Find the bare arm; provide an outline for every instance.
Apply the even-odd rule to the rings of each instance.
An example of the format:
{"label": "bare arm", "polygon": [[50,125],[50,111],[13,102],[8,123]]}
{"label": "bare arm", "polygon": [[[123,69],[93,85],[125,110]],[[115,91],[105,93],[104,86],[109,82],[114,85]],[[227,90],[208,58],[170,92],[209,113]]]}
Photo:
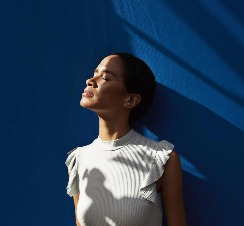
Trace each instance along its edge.
{"label": "bare arm", "polygon": [[77,205],[79,198],[79,193],[73,196],[75,209],[76,225],[79,226],[81,226],[79,222],[78,223],[77,214]]}
{"label": "bare arm", "polygon": [[79,193],[78,193],[74,195],[73,198],[74,202],[75,212],[76,224],[77,226],[81,226],[79,222],[78,223],[77,214],[77,206],[79,198]]}
{"label": "bare arm", "polygon": [[165,171],[163,175],[157,183],[157,187],[160,186],[161,194],[163,205],[166,215],[168,226],[187,226],[183,199],[183,192],[182,173],[180,160],[178,154],[174,151],[173,150],[165,166]]}

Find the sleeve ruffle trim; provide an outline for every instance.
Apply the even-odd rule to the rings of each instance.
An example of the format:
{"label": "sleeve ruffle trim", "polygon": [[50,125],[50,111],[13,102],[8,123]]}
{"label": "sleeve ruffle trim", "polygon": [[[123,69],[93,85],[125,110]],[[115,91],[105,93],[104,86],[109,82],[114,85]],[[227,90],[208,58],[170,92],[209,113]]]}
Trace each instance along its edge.
{"label": "sleeve ruffle trim", "polygon": [[156,186],[155,182],[161,177],[164,172],[164,166],[169,158],[169,155],[172,151],[174,149],[174,145],[164,140],[160,142],[159,141],[157,150],[154,156],[154,160],[148,173],[147,173],[145,178],[140,188],[140,191],[143,197],[148,200],[154,203],[158,202],[157,201],[157,195]]}
{"label": "sleeve ruffle trim", "polygon": [[68,156],[65,163],[68,168],[69,175],[69,179],[68,184],[66,188],[67,190],[67,194],[71,197],[76,194],[79,193],[79,185],[78,168],[76,158],[76,151],[74,151],[78,148],[75,148],[67,153],[68,155]]}

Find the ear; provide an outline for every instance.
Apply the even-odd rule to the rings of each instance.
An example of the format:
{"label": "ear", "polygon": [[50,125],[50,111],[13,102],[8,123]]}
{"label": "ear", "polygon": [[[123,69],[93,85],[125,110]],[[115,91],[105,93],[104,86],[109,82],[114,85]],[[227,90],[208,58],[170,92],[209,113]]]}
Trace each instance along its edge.
{"label": "ear", "polygon": [[124,103],[124,107],[127,108],[134,108],[141,100],[141,96],[138,94],[128,94],[128,95]]}

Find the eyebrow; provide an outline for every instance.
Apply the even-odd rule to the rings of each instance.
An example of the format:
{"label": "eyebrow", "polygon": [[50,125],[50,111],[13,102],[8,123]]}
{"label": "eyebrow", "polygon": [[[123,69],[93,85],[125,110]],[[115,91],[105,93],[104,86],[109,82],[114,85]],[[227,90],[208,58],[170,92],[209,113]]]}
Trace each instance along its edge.
{"label": "eyebrow", "polygon": [[[115,77],[117,76],[111,71],[107,69],[103,70],[101,70],[101,73],[105,73],[113,75]],[[98,72],[98,71],[97,67],[94,71],[94,73]]]}

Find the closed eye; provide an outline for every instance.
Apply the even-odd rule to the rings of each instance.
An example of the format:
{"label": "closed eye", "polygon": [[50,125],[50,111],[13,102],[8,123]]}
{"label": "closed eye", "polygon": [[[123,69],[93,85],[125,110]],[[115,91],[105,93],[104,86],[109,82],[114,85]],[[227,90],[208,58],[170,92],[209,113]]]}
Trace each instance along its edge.
{"label": "closed eye", "polygon": [[103,80],[108,81],[110,80],[104,77],[102,77]]}
{"label": "closed eye", "polygon": [[[109,81],[111,76],[116,77],[116,75],[111,71],[107,69],[99,71],[99,70],[97,67],[94,71],[94,78],[97,74],[98,76],[101,75],[106,75],[106,77],[103,76],[102,79],[106,80],[104,81]],[[108,80],[107,75],[109,75],[109,79]]]}

